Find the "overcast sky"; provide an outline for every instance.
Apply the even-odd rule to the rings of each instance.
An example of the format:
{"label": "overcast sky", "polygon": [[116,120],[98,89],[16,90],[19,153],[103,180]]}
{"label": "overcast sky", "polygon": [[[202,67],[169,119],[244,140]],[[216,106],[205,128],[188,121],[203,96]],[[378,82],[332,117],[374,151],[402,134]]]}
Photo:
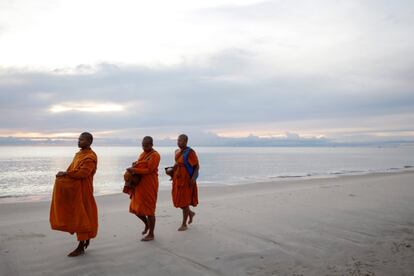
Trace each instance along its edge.
{"label": "overcast sky", "polygon": [[0,136],[33,137],[74,137],[84,130],[93,132],[96,137],[129,138],[151,135],[157,138],[174,137],[182,131],[194,136],[208,133],[228,137],[244,137],[250,134],[263,137],[322,137],[336,141],[414,140],[414,1],[290,0],[283,1],[223,0],[130,1],[30,0],[0,0]]}

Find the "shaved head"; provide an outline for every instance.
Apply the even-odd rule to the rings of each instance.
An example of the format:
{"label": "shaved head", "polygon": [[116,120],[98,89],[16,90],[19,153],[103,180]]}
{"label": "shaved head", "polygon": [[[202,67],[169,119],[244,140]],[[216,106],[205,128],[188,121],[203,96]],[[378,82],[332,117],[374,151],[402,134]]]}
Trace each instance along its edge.
{"label": "shaved head", "polygon": [[91,133],[87,132],[82,132],[80,136],[82,136],[86,138],[90,143],[91,145],[93,141],[93,137]]}
{"label": "shaved head", "polygon": [[91,145],[93,141],[93,135],[88,132],[84,132],[82,133],[81,133],[78,139],[78,146],[79,148],[84,149],[90,148]]}
{"label": "shaved head", "polygon": [[142,147],[145,152],[150,152],[152,150],[153,144],[153,138],[150,136],[145,136],[142,140]]}
{"label": "shaved head", "polygon": [[143,139],[143,143],[145,141],[151,144],[152,146],[153,144],[153,138],[150,136],[145,136]]}
{"label": "shaved head", "polygon": [[178,138],[180,139],[180,138],[185,140],[185,142],[188,142],[188,136],[185,134],[181,134],[181,136],[180,134]]}
{"label": "shaved head", "polygon": [[183,134],[182,134],[178,136],[177,140],[177,144],[180,149],[183,149],[187,147],[188,137],[187,135]]}

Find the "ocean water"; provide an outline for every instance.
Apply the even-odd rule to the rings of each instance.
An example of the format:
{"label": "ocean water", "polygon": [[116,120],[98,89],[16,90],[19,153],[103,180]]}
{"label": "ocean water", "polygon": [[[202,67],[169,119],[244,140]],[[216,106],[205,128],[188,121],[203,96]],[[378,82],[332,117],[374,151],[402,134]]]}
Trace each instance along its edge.
{"label": "ocean water", "polygon": [[[303,178],[332,177],[347,174],[363,174],[373,172],[385,172],[414,169],[414,147],[370,148],[352,147],[348,148],[340,147],[323,148],[319,147],[294,147],[290,148],[266,147],[194,147],[199,157],[201,167],[199,181],[199,186],[218,185],[230,185]],[[9,147],[3,146],[0,150],[0,201],[9,201],[50,199],[56,172],[67,168],[78,149],[74,147],[18,146]],[[123,172],[138,156],[141,151],[140,147],[93,147],[98,156],[98,168],[94,181],[95,195],[119,193],[123,186]],[[163,168],[174,164],[173,154],[175,147],[160,147],[155,149],[161,154],[161,160],[159,173],[160,189],[167,190],[171,188],[171,183]]]}

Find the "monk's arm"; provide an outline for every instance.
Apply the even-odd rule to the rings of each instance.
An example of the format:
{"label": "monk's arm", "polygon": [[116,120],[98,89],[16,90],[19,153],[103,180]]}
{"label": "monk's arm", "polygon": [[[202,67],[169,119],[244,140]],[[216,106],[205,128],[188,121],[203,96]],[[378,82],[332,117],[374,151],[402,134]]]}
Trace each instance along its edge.
{"label": "monk's arm", "polygon": [[91,174],[95,168],[95,162],[92,160],[86,160],[80,167],[80,168],[75,171],[66,172],[66,176],[77,179],[80,179],[85,178],[91,175]]}
{"label": "monk's arm", "polygon": [[160,156],[158,155],[153,155],[155,156],[151,156],[150,160],[148,160],[148,164],[147,168],[133,168],[133,173],[140,174],[148,174],[153,172],[157,170],[160,160]]}
{"label": "monk's arm", "polygon": [[197,178],[198,178],[199,172],[199,167],[200,169],[198,158],[195,152],[196,151],[191,151],[189,157],[188,162],[189,160],[190,165],[194,168],[194,171],[190,181],[193,185],[195,183]]}
{"label": "monk's arm", "polygon": [[199,164],[197,164],[194,168],[194,170],[191,181],[195,181],[197,178],[199,174]]}

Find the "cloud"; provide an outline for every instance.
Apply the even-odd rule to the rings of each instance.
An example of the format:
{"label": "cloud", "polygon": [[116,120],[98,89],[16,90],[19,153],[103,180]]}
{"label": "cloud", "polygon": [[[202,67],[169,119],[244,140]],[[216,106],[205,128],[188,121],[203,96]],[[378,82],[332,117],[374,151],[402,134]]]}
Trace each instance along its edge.
{"label": "cloud", "polygon": [[[84,66],[65,71],[46,72],[12,69],[4,69],[0,75],[0,106],[4,115],[0,119],[1,128],[10,132],[42,132],[46,133],[92,131],[109,131],[113,137],[132,137],[147,134],[163,137],[183,132],[194,133],[210,132],[221,133],[231,133],[235,128],[256,135],[291,132],[313,136],[335,137],[335,131],[329,131],[340,127],[347,129],[342,135],[356,131],[366,119],[375,122],[375,118],[381,118],[380,123],[373,127],[378,133],[399,125],[403,128],[409,126],[408,118],[412,117],[414,108],[414,93],[409,89],[411,80],[408,75],[397,80],[390,78],[388,85],[384,84],[384,78],[378,78],[376,82],[350,82],[349,78],[318,74],[276,72],[260,75],[249,64],[259,65],[254,61],[255,54],[239,49],[230,49],[218,53],[202,63],[153,68],[138,66],[125,66],[113,64],[103,64],[95,66]],[[388,123],[390,116],[400,115],[392,124]],[[261,130],[261,126],[267,126],[265,133]],[[289,138],[297,138],[296,134]]]}
{"label": "cloud", "polygon": [[87,112],[95,113],[110,112],[116,112],[123,111],[125,107],[119,104],[113,103],[95,103],[91,102],[93,103],[67,103],[57,104],[50,107],[50,112],[55,113],[68,112],[72,111]]}

